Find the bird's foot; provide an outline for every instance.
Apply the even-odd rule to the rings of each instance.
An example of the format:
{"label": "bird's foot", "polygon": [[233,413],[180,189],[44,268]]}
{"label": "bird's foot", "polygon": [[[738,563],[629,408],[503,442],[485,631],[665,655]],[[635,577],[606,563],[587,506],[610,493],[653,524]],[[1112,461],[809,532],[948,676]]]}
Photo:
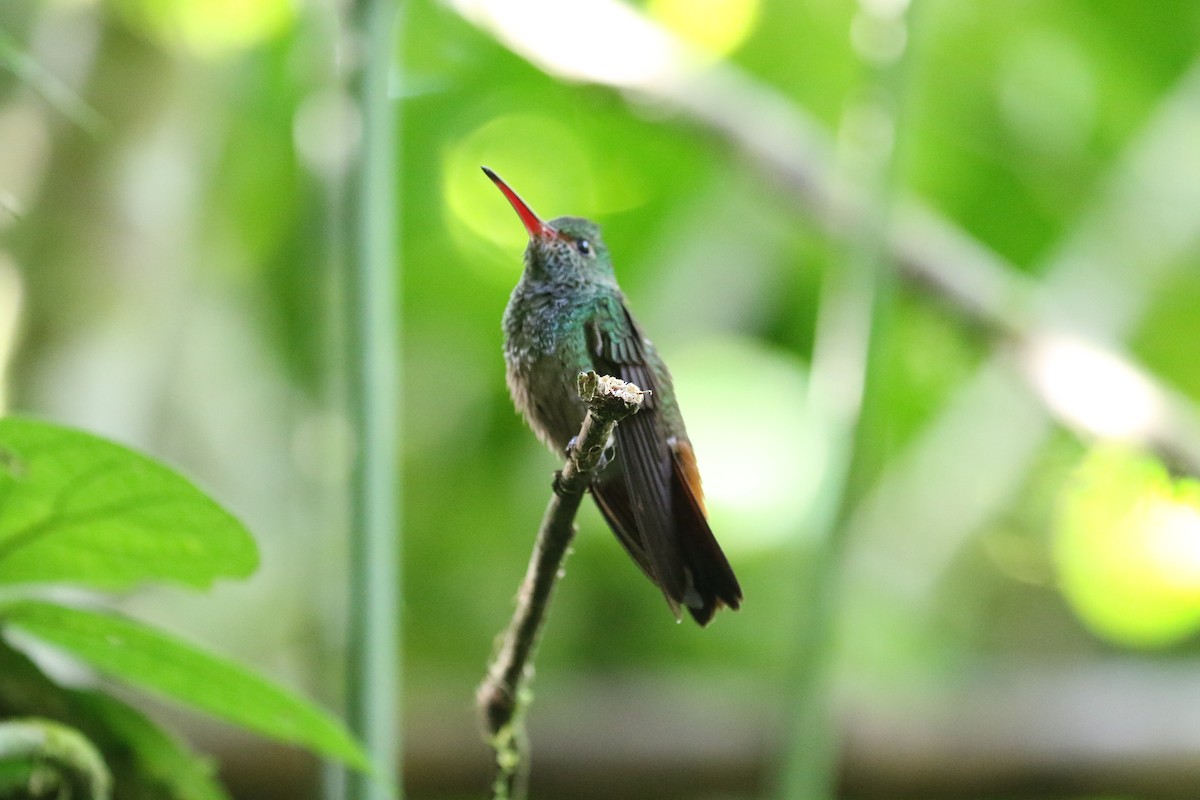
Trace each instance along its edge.
{"label": "bird's foot", "polygon": [[615,443],[611,442],[603,449],[595,471],[597,474],[603,472],[615,456]]}
{"label": "bird's foot", "polygon": [[[607,444],[602,451],[594,471],[597,473],[603,472],[615,455],[615,442],[610,438]],[[565,454],[568,458],[573,458],[577,448],[579,436],[574,436],[569,441],[564,450]]]}
{"label": "bird's foot", "polygon": [[563,482],[564,478],[561,470],[555,470],[552,482],[552,488],[554,492],[558,497],[562,498],[579,493],[570,489]]}

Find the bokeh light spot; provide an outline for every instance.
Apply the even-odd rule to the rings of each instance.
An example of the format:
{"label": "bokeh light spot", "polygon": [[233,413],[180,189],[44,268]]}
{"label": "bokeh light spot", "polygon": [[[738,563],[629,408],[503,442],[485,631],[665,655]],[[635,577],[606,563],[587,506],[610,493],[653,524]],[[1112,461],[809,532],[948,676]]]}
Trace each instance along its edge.
{"label": "bokeh light spot", "polygon": [[1048,154],[1060,157],[1077,155],[1083,148],[1095,127],[1097,113],[1097,97],[1096,80],[1089,62],[1076,42],[1044,32],[1031,32],[1012,45],[1002,62],[996,91],[1001,111],[1008,126],[1028,144]]}
{"label": "bokeh light spot", "polygon": [[726,56],[743,44],[752,32],[759,15],[759,0],[650,0],[646,10],[652,18],[677,35],[707,53],[716,56]]}
{"label": "bokeh light spot", "polygon": [[1154,428],[1162,415],[1161,401],[1154,387],[1146,377],[1121,360],[1083,340],[1066,335],[1046,334],[1034,340],[1026,352],[1028,368],[1051,408],[1060,415],[1088,432],[1103,438],[1126,440],[1145,438]]}
{"label": "bokeh light spot", "polygon": [[1119,644],[1145,647],[1171,644],[1200,630],[1200,484],[1189,480],[1173,481],[1158,461],[1111,448],[1100,448],[1085,458],[1064,498],[1054,542],[1054,554],[1062,592],[1081,618],[1096,633]]}
{"label": "bokeh light spot", "polygon": [[[544,220],[564,215],[589,216],[596,212],[596,175],[588,149],[570,129],[549,117],[529,114],[517,114],[494,119],[469,134],[447,152],[444,167],[444,191],[452,231],[466,230],[508,251],[522,252],[528,238],[519,220],[503,196],[481,171],[481,165],[493,168]],[[510,261],[504,267],[510,273],[513,267]]]}
{"label": "bokeh light spot", "polygon": [[317,174],[330,181],[339,180],[348,173],[361,141],[362,127],[361,113],[352,96],[342,88],[329,88],[310,93],[298,106],[293,122],[293,141],[302,162]]}
{"label": "bokeh light spot", "polygon": [[668,354],[678,397],[697,456],[712,525],[723,546],[730,550],[771,547],[798,533],[815,491],[824,455],[806,412],[806,374],[801,362],[753,341],[720,339],[698,342]]}
{"label": "bokeh light spot", "polygon": [[131,22],[165,45],[208,57],[222,57],[256,45],[278,34],[292,23],[295,11],[293,0],[124,0],[117,5]]}

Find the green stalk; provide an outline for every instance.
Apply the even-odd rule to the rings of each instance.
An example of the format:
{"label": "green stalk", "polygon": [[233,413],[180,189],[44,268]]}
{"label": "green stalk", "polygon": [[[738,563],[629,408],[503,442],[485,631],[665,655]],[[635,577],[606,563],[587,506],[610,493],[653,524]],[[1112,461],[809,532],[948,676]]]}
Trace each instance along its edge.
{"label": "green stalk", "polygon": [[352,491],[351,584],[349,630],[348,715],[351,729],[361,739],[376,770],[372,776],[355,773],[346,776],[348,800],[388,800],[397,796],[400,750],[398,716],[400,671],[398,486],[399,326],[396,244],[395,151],[395,117],[387,86],[392,64],[396,3],[392,0],[361,0],[354,5],[354,34],[366,49],[354,88],[364,125],[356,172],[347,197],[350,212],[346,322],[351,353],[348,402],[355,425],[355,465]]}
{"label": "green stalk", "polygon": [[44,796],[69,797],[85,797],[91,800],[107,800],[111,797],[112,777],[101,755],[92,742],[75,729],[48,719],[28,718],[8,720],[0,724],[0,797]]}
{"label": "green stalk", "polygon": [[[807,572],[809,592],[798,615],[797,647],[789,682],[793,694],[790,744],[776,794],[784,800],[831,800],[836,797],[839,731],[832,704],[839,645],[837,624],[849,519],[878,473],[879,445],[873,439],[887,415],[879,394],[880,351],[893,308],[894,271],[887,262],[887,227],[896,186],[896,146],[876,157],[851,143],[847,156],[860,164],[842,165],[850,186],[861,188],[861,206],[852,235],[844,241],[842,267],[829,273],[820,302],[810,386],[810,406],[828,436],[828,462],[809,525],[816,546]],[[897,109],[908,56],[872,74],[869,84],[876,103],[886,103],[894,132],[899,130]]]}

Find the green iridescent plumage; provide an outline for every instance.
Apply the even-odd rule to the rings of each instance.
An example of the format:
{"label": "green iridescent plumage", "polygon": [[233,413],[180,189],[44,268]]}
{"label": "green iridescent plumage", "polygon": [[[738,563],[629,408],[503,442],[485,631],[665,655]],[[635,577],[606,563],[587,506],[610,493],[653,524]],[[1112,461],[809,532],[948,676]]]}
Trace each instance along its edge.
{"label": "green iridescent plumage", "polygon": [[488,171],[517,211],[530,234],[523,275],[514,290],[503,319],[508,385],[516,406],[533,429],[550,448],[562,453],[579,430],[586,410],[575,389],[578,373],[589,370],[617,377],[651,391],[641,411],[616,426],[614,458],[592,487],[592,494],[614,533],[648,577],[658,585],[677,616],[682,605],[703,626],[723,604],[737,609],[741,600],[741,589],[706,521],[698,471],[666,366],[628,310],[598,225],[585,219],[565,216],[544,224],[505,183]]}

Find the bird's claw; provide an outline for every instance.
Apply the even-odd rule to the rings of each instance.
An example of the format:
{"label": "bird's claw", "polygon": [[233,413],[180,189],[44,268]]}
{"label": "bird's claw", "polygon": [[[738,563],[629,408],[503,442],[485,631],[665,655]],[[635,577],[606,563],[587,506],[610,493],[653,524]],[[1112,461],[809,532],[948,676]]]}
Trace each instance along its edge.
{"label": "bird's claw", "polygon": [[555,470],[552,482],[552,488],[555,494],[560,497],[565,497],[575,493],[568,490],[566,486],[563,483],[563,475],[561,470]]}
{"label": "bird's claw", "polygon": [[[603,471],[612,460],[615,455],[615,444],[611,439],[602,451],[596,466],[594,472],[598,473]],[[573,458],[577,449],[579,437],[574,435],[569,441],[565,448],[565,453],[568,458]]]}
{"label": "bird's claw", "polygon": [[603,472],[615,456],[615,445],[611,443],[602,450],[595,472],[598,473]]}

